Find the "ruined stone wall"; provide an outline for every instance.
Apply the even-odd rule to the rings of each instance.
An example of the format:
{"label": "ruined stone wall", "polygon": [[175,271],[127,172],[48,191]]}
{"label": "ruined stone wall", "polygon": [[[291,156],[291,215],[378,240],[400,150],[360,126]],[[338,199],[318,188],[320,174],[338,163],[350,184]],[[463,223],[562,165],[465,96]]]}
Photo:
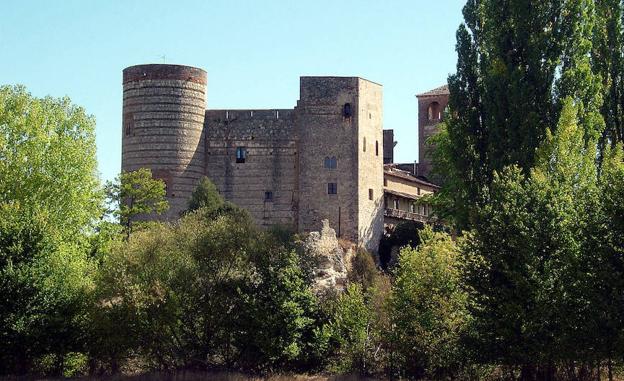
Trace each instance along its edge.
{"label": "ruined stone wall", "polygon": [[171,207],[162,218],[175,219],[186,207],[187,201],[204,172],[204,161],[203,127],[206,102],[206,89],[207,77],[206,72],[201,69],[177,65],[140,65],[127,68],[123,71],[122,171],[132,171],[147,167],[152,170],[153,176],[164,180],[167,188],[167,199]]}
{"label": "ruined stone wall", "polygon": [[[257,223],[261,226],[278,224],[296,227],[298,171],[298,163],[293,110],[206,110],[205,115],[206,153],[205,172],[226,199],[248,210]],[[236,147],[245,148],[246,155],[244,163],[237,163]]]}
{"label": "ruined stone wall", "polygon": [[[358,192],[357,187],[358,181],[357,152],[358,148],[357,117],[358,79],[353,77],[300,77],[300,98],[295,110],[297,128],[299,139],[299,190],[300,194],[299,211],[299,230],[306,232],[321,230],[322,220],[326,219],[339,236],[357,242],[358,238]],[[336,168],[324,168],[324,157],[336,157]],[[337,184],[337,194],[328,194],[328,183]],[[345,107],[348,103],[351,115],[345,113]]]}
{"label": "ruined stone wall", "polygon": [[357,170],[358,202],[357,206],[358,216],[358,242],[370,251],[376,251],[383,231],[383,112],[382,85],[359,78],[358,83],[358,119],[357,127],[358,145]]}

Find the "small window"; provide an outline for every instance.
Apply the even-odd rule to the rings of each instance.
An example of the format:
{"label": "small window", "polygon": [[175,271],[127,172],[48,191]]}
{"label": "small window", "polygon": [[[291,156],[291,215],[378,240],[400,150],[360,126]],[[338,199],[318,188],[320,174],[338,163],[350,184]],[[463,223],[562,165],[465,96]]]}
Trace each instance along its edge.
{"label": "small window", "polygon": [[336,169],[337,167],[337,160],[335,156],[333,157],[325,157],[324,162],[324,168],[329,169]]}
{"label": "small window", "polygon": [[375,143],[375,152],[376,156],[379,156],[379,145],[377,140]]}
{"label": "small window", "polygon": [[366,139],[364,136],[363,141],[363,152],[366,152]]}
{"label": "small window", "polygon": [[327,193],[331,195],[333,195],[337,194],[337,183],[328,183],[327,189]]}
{"label": "small window", "polygon": [[245,147],[237,147],[236,152],[236,163],[245,163],[247,152]]}
{"label": "small window", "polygon": [[398,209],[396,210],[400,209],[399,201],[398,199],[394,199],[393,201],[393,205],[394,209]]}
{"label": "small window", "polygon": [[413,203],[411,203],[410,206],[410,212],[412,213],[416,213],[416,205]]}
{"label": "small window", "polygon": [[421,195],[421,188],[419,187],[417,187],[417,195]]}
{"label": "small window", "polygon": [[369,200],[373,200],[374,198],[374,193],[373,189],[368,188],[370,189],[368,190],[369,196]]}
{"label": "small window", "polygon": [[134,135],[133,126],[134,124],[133,113],[124,113],[123,117],[123,121],[124,129],[125,136],[129,136]]}
{"label": "small window", "polygon": [[384,186],[387,186],[388,184],[387,180],[388,179],[384,178],[383,183]]}
{"label": "small window", "polygon": [[265,194],[264,201],[267,202],[273,202],[273,192],[271,191],[266,191]]}
{"label": "small window", "polygon": [[349,118],[352,117],[352,108],[350,103],[345,103],[343,107],[343,115],[345,118]]}

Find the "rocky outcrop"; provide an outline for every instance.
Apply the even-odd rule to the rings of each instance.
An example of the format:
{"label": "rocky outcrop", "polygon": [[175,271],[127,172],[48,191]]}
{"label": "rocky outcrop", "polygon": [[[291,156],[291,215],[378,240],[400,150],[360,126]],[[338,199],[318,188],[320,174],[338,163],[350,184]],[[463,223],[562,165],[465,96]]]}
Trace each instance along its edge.
{"label": "rocky outcrop", "polygon": [[304,249],[309,257],[314,258],[317,265],[314,271],[314,281],[313,288],[315,293],[320,294],[330,291],[342,291],[346,288],[348,273],[353,256],[355,252],[353,245],[341,245],[341,242],[337,239],[335,230],[330,227],[327,219],[322,221],[323,226],[320,232],[311,232],[304,243]]}

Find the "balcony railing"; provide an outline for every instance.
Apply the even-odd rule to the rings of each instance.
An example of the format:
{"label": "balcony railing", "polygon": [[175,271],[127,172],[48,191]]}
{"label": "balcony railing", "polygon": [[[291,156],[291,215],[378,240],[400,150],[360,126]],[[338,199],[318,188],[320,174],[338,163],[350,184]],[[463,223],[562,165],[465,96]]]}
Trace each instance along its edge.
{"label": "balcony railing", "polygon": [[386,208],[384,214],[385,217],[388,217],[400,219],[420,222],[425,223],[431,222],[431,218],[427,216],[418,213],[414,213],[397,209]]}

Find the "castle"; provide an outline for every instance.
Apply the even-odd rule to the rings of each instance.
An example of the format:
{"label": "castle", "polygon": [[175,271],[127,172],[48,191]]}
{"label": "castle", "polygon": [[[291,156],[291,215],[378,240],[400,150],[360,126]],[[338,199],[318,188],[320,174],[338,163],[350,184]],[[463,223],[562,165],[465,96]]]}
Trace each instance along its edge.
{"label": "castle", "polygon": [[413,199],[434,191],[436,186],[417,176],[416,166],[411,172],[392,164],[394,144],[391,131],[383,131],[382,85],[357,77],[300,77],[300,98],[293,109],[243,110],[206,110],[207,75],[204,70],[188,66],[156,64],[132,66],[123,70],[123,104],[122,171],[132,171],[143,167],[152,169],[153,176],[164,180],[170,208],[165,218],[175,220],[186,207],[189,198],[202,176],[206,176],[212,180],[224,198],[248,210],[258,225],[265,226],[278,224],[292,226],[296,231],[307,232],[320,229],[322,220],[327,219],[338,235],[375,252],[384,229],[384,221],[406,219],[423,220],[423,212],[415,210]]}

